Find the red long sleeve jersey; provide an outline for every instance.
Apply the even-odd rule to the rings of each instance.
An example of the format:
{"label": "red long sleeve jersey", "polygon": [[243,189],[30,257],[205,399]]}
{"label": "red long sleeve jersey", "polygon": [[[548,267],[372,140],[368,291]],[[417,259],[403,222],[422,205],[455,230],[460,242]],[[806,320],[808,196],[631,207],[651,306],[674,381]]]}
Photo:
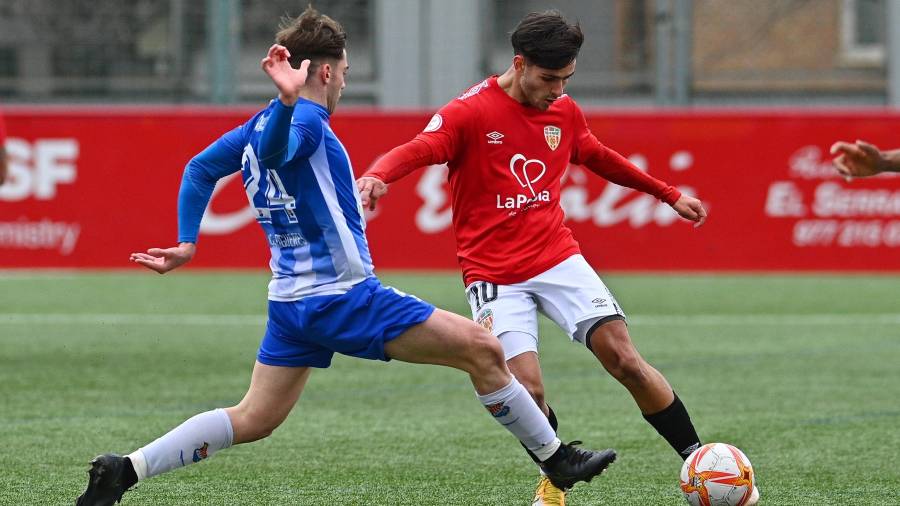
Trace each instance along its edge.
{"label": "red long sleeve jersey", "polygon": [[453,227],[457,244],[457,254],[466,285],[481,280],[501,284],[512,284],[532,278],[581,250],[570,229],[563,224],[564,214],[559,202],[561,179],[570,162],[582,165],[613,182],[649,193],[672,205],[680,196],[679,191],[649,176],[617,153],[603,146],[589,130],[582,112],[573,100],[564,94],[545,111],[519,103],[504,91],[493,76],[476,85],[441,109],[414,140],[391,151],[364,174],[389,183],[424,165],[447,162],[452,199]]}

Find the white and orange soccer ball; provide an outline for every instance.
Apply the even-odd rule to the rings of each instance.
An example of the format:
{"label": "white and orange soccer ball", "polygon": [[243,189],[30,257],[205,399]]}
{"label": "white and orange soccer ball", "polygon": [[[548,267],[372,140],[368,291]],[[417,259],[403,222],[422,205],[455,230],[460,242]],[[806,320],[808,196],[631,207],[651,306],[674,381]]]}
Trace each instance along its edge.
{"label": "white and orange soccer ball", "polygon": [[688,503],[693,506],[752,506],[757,504],[759,498],[753,469],[749,460],[741,450],[725,443],[710,443],[699,448],[688,457],[681,469],[680,482],[681,489]]}

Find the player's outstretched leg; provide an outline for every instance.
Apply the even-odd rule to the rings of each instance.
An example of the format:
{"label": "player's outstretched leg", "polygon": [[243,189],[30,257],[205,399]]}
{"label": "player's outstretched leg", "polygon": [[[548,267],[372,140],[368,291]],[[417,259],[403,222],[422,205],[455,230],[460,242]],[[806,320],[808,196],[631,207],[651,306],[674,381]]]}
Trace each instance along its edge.
{"label": "player's outstretched leg", "polygon": [[138,480],[159,474],[203,460],[218,450],[231,447],[233,439],[233,429],[229,416],[223,408],[196,415],[156,440],[140,449],[124,457],[113,454],[101,455],[93,460],[89,472],[89,482],[86,489],[76,502],[76,506],[104,506],[113,504],[121,498],[123,493],[136,484]]}
{"label": "player's outstretched leg", "polygon": [[[558,435],[558,420],[554,411],[545,401],[542,374],[537,352],[537,339],[532,335],[516,331],[508,331],[497,336],[506,352],[507,364],[511,372],[523,385],[538,405],[547,416],[552,428]],[[532,506],[565,506],[566,491],[555,486],[542,470],[532,500]],[[526,448],[528,454],[540,468],[540,460]],[[510,356],[508,350],[514,350],[514,355]]]}
{"label": "player's outstretched leg", "polygon": [[298,399],[310,372],[307,367],[275,367],[257,362],[252,373],[250,388],[239,404],[228,409],[217,409],[196,415],[151,443],[125,456],[110,454],[98,456],[91,463],[88,486],[76,502],[76,506],[110,506],[121,499],[123,493],[143,479],[204,460],[217,451],[235,444],[250,442],[266,437],[283,422]]}
{"label": "player's outstretched leg", "polygon": [[589,347],[608,372],[627,388],[633,397],[644,417],[684,460],[702,444],[685,407],[661,373],[648,364],[636,350],[630,338],[624,320],[612,320],[597,325],[589,331]]}
{"label": "player's outstretched leg", "polygon": [[458,368],[468,373],[480,400],[493,417],[510,432],[541,461],[541,465],[550,480],[559,488],[567,489],[579,481],[590,481],[616,459],[614,450],[594,451],[577,448],[575,444],[564,444],[557,437],[547,418],[524,387],[509,373],[499,341],[487,331],[473,322],[455,314],[437,309],[424,323],[412,327],[385,345],[385,352],[391,358],[408,362],[437,364]]}

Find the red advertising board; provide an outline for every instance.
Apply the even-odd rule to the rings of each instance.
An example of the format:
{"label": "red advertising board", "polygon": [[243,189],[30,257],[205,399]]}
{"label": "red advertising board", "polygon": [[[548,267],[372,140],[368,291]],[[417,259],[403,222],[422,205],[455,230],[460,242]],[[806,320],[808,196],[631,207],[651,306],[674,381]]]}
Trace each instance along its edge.
{"label": "red advertising board", "polygon": [[[655,199],[608,183],[579,167],[571,167],[564,180],[561,201],[587,259],[599,270],[647,270],[900,271],[900,177],[883,176],[847,182],[834,175],[827,149],[834,140],[863,138],[884,147],[900,147],[900,114],[862,111],[809,112],[805,111],[700,111],[660,112],[589,111],[589,123],[598,138],[656,176],[704,200],[711,214],[706,225],[696,230]],[[255,112],[249,109],[191,108],[14,108],[5,110],[10,178],[0,189],[0,268],[71,267],[126,267],[129,252],[173,245],[176,239],[176,200],[183,166],[192,155]],[[375,264],[378,269],[456,269],[445,167],[426,167],[392,186],[380,209],[369,217],[368,234]],[[204,220],[195,267],[262,267],[268,259],[267,244],[253,221],[239,180],[230,179],[219,186]],[[429,115],[339,109],[332,123],[350,153],[357,175],[388,149],[413,137],[428,121]]]}

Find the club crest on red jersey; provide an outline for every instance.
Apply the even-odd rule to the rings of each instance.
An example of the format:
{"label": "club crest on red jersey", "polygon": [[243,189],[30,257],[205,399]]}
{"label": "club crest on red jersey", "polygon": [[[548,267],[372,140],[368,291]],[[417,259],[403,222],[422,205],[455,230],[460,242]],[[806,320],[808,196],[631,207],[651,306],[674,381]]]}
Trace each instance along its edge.
{"label": "club crest on red jersey", "polygon": [[561,129],[555,126],[544,126],[544,134],[545,140],[550,149],[555,151],[559,145],[561,137]]}

